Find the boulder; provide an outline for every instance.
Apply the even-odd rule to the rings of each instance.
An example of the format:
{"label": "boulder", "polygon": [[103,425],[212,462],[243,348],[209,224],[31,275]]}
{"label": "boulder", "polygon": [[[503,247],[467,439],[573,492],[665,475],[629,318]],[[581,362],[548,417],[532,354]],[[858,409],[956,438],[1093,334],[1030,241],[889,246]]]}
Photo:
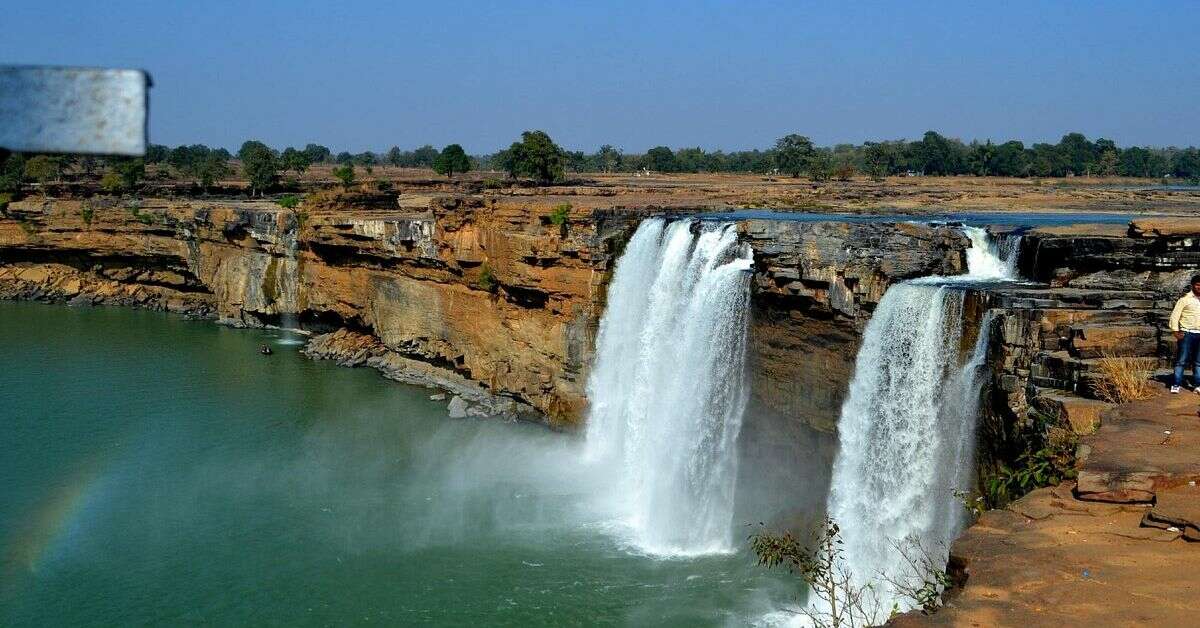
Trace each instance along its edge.
{"label": "boulder", "polygon": [[449,418],[466,418],[468,415],[468,405],[464,399],[460,396],[456,395],[450,399],[447,409]]}
{"label": "boulder", "polygon": [[1174,527],[1181,531],[1184,539],[1191,541],[1200,541],[1200,488],[1193,485],[1159,491],[1156,496],[1154,509],[1147,512],[1143,520],[1143,525],[1160,528]]}
{"label": "boulder", "polygon": [[1100,472],[1084,469],[1079,472],[1075,494],[1079,500],[1118,503],[1150,503],[1154,501],[1155,495],[1153,478],[1151,472]]}
{"label": "boulder", "polygon": [[1113,404],[1056,391],[1041,391],[1034,400],[1034,406],[1044,413],[1057,417],[1064,423],[1069,425],[1072,431],[1080,436],[1094,433],[1100,426],[1102,413],[1112,407]]}
{"label": "boulder", "polygon": [[1070,350],[1074,356],[1085,359],[1109,356],[1130,357],[1152,357],[1158,354],[1158,335],[1155,327],[1148,325],[1083,325],[1072,327],[1071,331]]}

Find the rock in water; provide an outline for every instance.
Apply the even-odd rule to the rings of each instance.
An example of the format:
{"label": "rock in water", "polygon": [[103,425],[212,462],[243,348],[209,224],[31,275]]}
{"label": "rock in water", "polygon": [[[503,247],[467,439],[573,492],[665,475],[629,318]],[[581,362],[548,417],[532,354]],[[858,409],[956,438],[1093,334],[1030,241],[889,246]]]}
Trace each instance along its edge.
{"label": "rock in water", "polygon": [[449,402],[447,410],[450,418],[466,418],[468,415],[468,404],[460,396],[456,395]]}

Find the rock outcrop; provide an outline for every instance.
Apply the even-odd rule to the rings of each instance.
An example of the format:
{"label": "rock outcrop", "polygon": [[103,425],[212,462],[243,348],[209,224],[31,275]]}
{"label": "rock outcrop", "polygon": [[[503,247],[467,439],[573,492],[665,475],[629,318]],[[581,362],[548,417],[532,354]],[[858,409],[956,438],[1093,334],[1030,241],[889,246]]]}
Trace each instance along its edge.
{"label": "rock outcrop", "polygon": [[798,417],[810,426],[826,431],[834,430],[848,382],[852,376],[862,330],[887,288],[895,282],[928,275],[954,275],[966,272],[964,251],[970,246],[968,240],[955,228],[908,223],[816,222],[748,220],[738,226],[754,250],[756,267],[751,328],[749,366],[752,376],[752,418],[781,421]]}
{"label": "rock outcrop", "polygon": [[[377,368],[390,378],[450,388],[479,413],[542,417],[554,425],[578,424],[586,409],[585,384],[594,338],[613,264],[639,221],[654,212],[629,210],[572,211],[560,225],[551,218],[551,208],[464,196],[392,196],[340,192],[314,195],[297,211],[270,203],[100,199],[80,200],[31,199],[10,204],[0,220],[0,297],[145,307],[216,319],[232,326],[272,325],[294,320],[316,334],[307,351],[310,356]],[[832,429],[858,346],[858,334],[890,283],[924,274],[962,272],[967,242],[954,229],[900,223],[814,223],[747,220],[738,225],[743,239],[755,250],[756,270],[752,335],[755,403],[786,421]]]}
{"label": "rock outcrop", "polygon": [[[974,295],[982,309],[992,309],[994,316],[988,360],[992,373],[982,414],[978,453],[985,483],[989,474],[1014,460],[1033,443],[1055,438],[1084,439],[1078,454],[1083,465],[1090,451],[1085,438],[1102,427],[1104,413],[1111,407],[1098,388],[1104,364],[1116,359],[1128,359],[1130,365],[1149,373],[1170,366],[1174,347],[1166,319],[1175,301],[1187,288],[1189,278],[1200,266],[1200,221],[1185,219],[1133,221],[1130,225],[1076,225],[1033,229],[1024,233],[1019,262],[1022,276],[1035,283],[985,290]],[[1107,481],[1081,473],[1083,487]],[[1062,433],[1046,435],[1047,427]]]}
{"label": "rock outcrop", "polygon": [[479,407],[498,408],[515,404],[518,414],[534,409],[553,423],[577,422],[584,406],[583,389],[593,333],[603,304],[604,286],[617,252],[637,222],[622,211],[573,216],[563,225],[550,224],[548,209],[485,204],[477,199],[434,197],[380,209],[377,199],[316,199],[302,211],[287,210],[268,202],[196,202],[95,200],[27,200],[10,204],[0,220],[0,296],[97,304],[133,305],[211,318],[236,326],[276,325],[287,316],[296,317],[305,328],[318,332],[345,330],[378,340],[368,359],[347,359],[348,335],[326,339],[310,350],[313,355],[381,367],[390,376],[444,386],[452,382]]}

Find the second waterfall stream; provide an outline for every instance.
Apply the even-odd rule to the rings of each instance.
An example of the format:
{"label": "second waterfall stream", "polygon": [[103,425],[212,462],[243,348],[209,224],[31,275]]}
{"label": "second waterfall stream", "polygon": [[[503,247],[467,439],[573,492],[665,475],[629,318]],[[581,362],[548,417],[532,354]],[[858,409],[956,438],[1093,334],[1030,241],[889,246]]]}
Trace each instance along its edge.
{"label": "second waterfall stream", "polygon": [[871,584],[879,614],[863,618],[867,623],[884,622],[894,606],[903,612],[916,605],[895,588],[896,582],[919,590],[928,575],[917,571],[909,560],[925,553],[940,567],[945,564],[949,546],[967,524],[966,510],[954,492],[969,491],[973,481],[974,447],[981,381],[980,374],[986,356],[990,316],[984,316],[971,352],[962,357],[961,345],[967,332],[964,316],[965,283],[1013,280],[1017,243],[1000,247],[982,227],[963,227],[972,245],[967,254],[968,274],[954,277],[929,277],[898,283],[887,290],[865,329],[854,372],[838,424],[839,448],[833,471],[827,515],[841,527],[845,564],[859,587]]}
{"label": "second waterfall stream", "polygon": [[746,404],[745,360],[752,258],[748,246],[739,243],[735,224],[685,219],[670,222],[655,217],[641,223],[617,264],[596,345],[596,357],[587,387],[592,406],[588,422],[587,445],[589,458],[608,472],[614,492],[612,501],[630,545],[638,552],[661,556],[684,556],[735,550],[732,521],[737,470],[737,443]]}

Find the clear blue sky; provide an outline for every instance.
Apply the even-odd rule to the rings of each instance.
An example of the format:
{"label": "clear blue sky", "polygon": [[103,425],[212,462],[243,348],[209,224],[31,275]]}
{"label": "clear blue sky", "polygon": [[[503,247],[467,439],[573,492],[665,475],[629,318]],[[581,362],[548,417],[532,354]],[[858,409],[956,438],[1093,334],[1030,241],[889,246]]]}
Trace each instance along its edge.
{"label": "clear blue sky", "polygon": [[607,142],[632,151],[659,145],[733,149],[763,147],[790,131],[808,135],[819,144],[917,136],[931,128],[962,139],[1056,140],[1067,130],[1108,137],[1123,145],[1200,145],[1200,2],[949,2],[944,4],[853,2],[523,2],[186,2],[173,0],[80,2],[6,0],[1,10],[0,62],[143,67],[153,74],[151,141],[170,145],[196,142],[235,148],[250,137],[278,146],[316,142],[351,151],[458,142],[475,154],[507,146],[523,129],[543,128],[565,147],[590,151]]}

